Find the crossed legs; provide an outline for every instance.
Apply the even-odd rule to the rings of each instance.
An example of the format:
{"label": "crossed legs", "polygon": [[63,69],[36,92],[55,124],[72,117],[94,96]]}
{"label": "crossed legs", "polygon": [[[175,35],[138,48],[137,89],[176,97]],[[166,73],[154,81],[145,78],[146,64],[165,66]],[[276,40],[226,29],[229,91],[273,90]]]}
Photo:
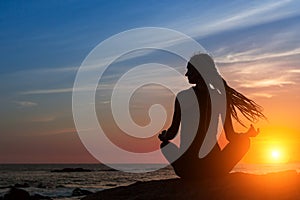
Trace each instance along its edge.
{"label": "crossed legs", "polygon": [[222,176],[228,174],[241,159],[242,159],[249,149],[250,145],[250,139],[245,135],[239,135],[233,141],[232,139],[222,151],[217,144],[210,153],[206,157],[199,159],[198,155],[194,155],[184,154],[176,160],[179,154],[179,150],[177,146],[172,143],[167,142],[161,143],[161,149],[163,154],[173,167],[175,172],[179,177],[187,179],[198,179],[208,177],[215,177]]}

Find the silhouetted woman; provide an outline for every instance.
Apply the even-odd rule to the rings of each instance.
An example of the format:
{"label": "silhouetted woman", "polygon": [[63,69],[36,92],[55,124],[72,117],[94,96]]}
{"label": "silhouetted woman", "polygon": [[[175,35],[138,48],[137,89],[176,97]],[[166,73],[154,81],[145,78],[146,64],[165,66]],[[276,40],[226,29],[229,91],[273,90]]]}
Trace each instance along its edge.
{"label": "silhouetted woman", "polygon": [[[249,137],[254,137],[259,133],[259,129],[255,130],[252,124],[247,132],[243,133],[235,133],[232,123],[232,117],[244,126],[238,116],[237,110],[247,119],[252,122],[264,117],[261,111],[261,107],[251,100],[227,85],[226,81],[221,77],[217,70],[213,60],[208,54],[197,54],[192,57],[188,63],[186,75],[190,84],[196,85],[187,90],[182,91],[176,96],[175,105],[172,123],[169,129],[162,132],[158,137],[162,142],[161,147],[162,151],[166,158],[170,162],[173,167],[175,172],[179,177],[187,179],[198,179],[206,177],[212,177],[221,176],[229,173],[237,163],[241,160],[248,150],[250,146],[250,141]],[[226,113],[224,127],[226,138],[229,142],[222,151],[217,142],[217,140],[211,151],[203,158],[199,158],[199,152],[210,124],[211,123],[215,124],[215,134],[217,137],[217,131],[218,115],[213,115],[209,88],[199,72],[199,68],[214,70],[217,75],[224,84],[226,96]],[[195,136],[185,149],[183,147],[186,140],[189,136],[190,132],[188,128],[196,124],[197,127]],[[181,123],[181,137],[180,148],[169,142],[175,137],[179,129]],[[192,92],[197,98],[197,104],[187,101],[179,99],[187,99]],[[191,117],[196,111],[200,112],[199,118],[195,117]],[[174,161],[174,157],[178,155],[182,155]]]}

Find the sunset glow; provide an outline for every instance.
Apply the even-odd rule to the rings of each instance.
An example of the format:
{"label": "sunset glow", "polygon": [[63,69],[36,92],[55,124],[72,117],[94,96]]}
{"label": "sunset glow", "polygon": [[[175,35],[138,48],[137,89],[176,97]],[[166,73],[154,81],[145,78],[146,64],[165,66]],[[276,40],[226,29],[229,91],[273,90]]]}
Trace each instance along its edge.
{"label": "sunset glow", "polygon": [[271,155],[274,160],[279,160],[281,156],[281,152],[277,150],[273,150],[275,151],[272,151]]}
{"label": "sunset glow", "polygon": [[270,149],[267,154],[267,163],[284,163],[288,162],[288,155],[287,157],[285,150],[284,152],[283,148],[278,147],[274,147]]}
{"label": "sunset glow", "polygon": [[[84,146],[75,127],[72,102],[73,86],[79,69],[93,49],[116,34],[146,27],[155,27],[171,29],[187,35],[200,44],[213,58],[220,73],[228,85],[252,100],[263,108],[263,113],[268,119],[251,122],[238,113],[245,127],[233,120],[233,127],[236,133],[245,133],[253,122],[254,129],[260,129],[260,133],[255,137],[250,138],[251,143],[248,153],[242,158],[241,163],[259,164],[300,162],[300,125],[299,121],[300,83],[300,20],[300,1],[232,1],[228,2],[192,1],[159,1],[151,3],[140,1],[60,1],[29,1],[17,3],[13,1],[0,1],[0,8],[0,71],[0,107],[1,113],[0,130],[0,163],[99,163]],[[155,151],[160,149],[159,131],[146,138],[143,131],[138,132],[140,138],[133,137],[125,132],[119,124],[127,125],[133,121],[138,126],[146,126],[153,121],[163,125],[162,120],[152,119],[148,109],[154,104],[163,105],[167,114],[166,120],[161,130],[167,129],[171,125],[173,113],[175,96],[170,89],[158,85],[155,80],[172,83],[172,88],[180,91],[192,86],[188,81],[179,81],[178,77],[168,73],[164,75],[158,70],[153,70],[153,63],[176,69],[183,77],[186,72],[186,60],[170,51],[152,48],[156,45],[164,49],[179,48],[188,58],[194,54],[178,39],[164,35],[164,40],[157,40],[161,35],[151,33],[140,36],[136,35],[131,39],[106,46],[107,59],[99,59],[99,64],[90,63],[87,70],[94,74],[102,66],[109,65],[101,76],[99,72],[97,89],[92,102],[79,104],[80,109],[87,109],[86,104],[95,108],[99,123],[109,139],[119,148],[132,152],[142,153]],[[145,66],[152,66],[143,71],[142,76],[135,74],[126,85],[122,85],[122,96],[127,90],[135,91],[128,106],[132,119],[119,115],[112,115],[111,99],[115,86],[122,77],[136,67]],[[136,80],[149,81],[156,84],[144,86],[135,90],[131,90]],[[116,56],[124,47],[131,47],[136,44],[148,47],[122,53]],[[228,142],[224,133],[218,141],[223,149]],[[117,156],[107,149],[103,152],[113,158]],[[89,117],[82,115],[83,121],[92,121]],[[116,61],[109,64],[106,60],[114,57]],[[90,86],[79,90],[90,91]],[[179,144],[180,134],[174,143]],[[87,132],[94,128],[80,129]],[[121,119],[119,123],[115,120],[116,116]]]}

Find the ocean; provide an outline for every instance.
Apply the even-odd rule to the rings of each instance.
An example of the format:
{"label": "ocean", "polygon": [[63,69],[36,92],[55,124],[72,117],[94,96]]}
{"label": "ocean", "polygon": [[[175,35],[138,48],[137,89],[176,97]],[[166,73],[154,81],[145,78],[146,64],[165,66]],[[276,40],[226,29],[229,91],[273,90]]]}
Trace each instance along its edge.
{"label": "ocean", "polygon": [[[154,172],[140,173],[127,173],[113,170],[102,164],[2,164],[0,167],[0,196],[2,196],[9,190],[10,186],[16,186],[17,183],[23,189],[29,192],[31,195],[38,194],[56,199],[65,200],[78,199],[81,197],[72,197],[72,193],[75,188],[85,189],[94,192],[114,187],[128,185],[140,181],[144,181],[166,179],[174,178],[178,177],[174,173],[171,167],[167,167]],[[291,163],[289,164],[239,164],[234,168],[232,172],[242,172],[254,174],[263,174],[280,171],[293,170],[300,172],[300,163]],[[66,168],[80,168],[90,170],[90,172],[51,172],[54,170],[60,170]],[[134,171],[137,169],[136,165],[128,165],[129,170]],[[148,165],[150,168],[155,166]]]}

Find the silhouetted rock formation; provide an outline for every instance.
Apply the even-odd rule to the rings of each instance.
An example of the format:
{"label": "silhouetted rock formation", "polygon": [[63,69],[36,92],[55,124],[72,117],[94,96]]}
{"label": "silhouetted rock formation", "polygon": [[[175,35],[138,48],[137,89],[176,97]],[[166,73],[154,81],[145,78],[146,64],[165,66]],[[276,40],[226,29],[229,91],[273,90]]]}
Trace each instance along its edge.
{"label": "silhouetted rock formation", "polygon": [[77,168],[63,168],[65,169],[53,170],[50,172],[89,172],[93,171],[89,169]]}
{"label": "silhouetted rock formation", "polygon": [[145,200],[170,199],[176,200],[199,199],[277,199],[300,199],[300,176],[294,171],[288,171],[286,172],[275,173],[264,175],[255,175],[240,173],[234,173],[220,178],[206,179],[199,181],[190,181],[179,179],[173,179],[144,182],[138,182],[134,184],[105,190],[85,197],[84,200],[95,200],[99,199],[103,200],[110,199],[141,199]]}
{"label": "silhouetted rock formation", "polygon": [[38,194],[34,194],[34,195],[30,197],[30,200],[52,200],[52,198],[51,197],[43,196]]}
{"label": "silhouetted rock formation", "polygon": [[75,188],[72,193],[72,196],[78,196],[89,195],[93,193],[93,192],[86,190],[78,188]]}
{"label": "silhouetted rock formation", "polygon": [[30,194],[26,191],[22,189],[17,189],[19,188],[12,187],[8,193],[4,195],[4,200],[15,200],[19,199],[26,200],[30,200]]}
{"label": "silhouetted rock formation", "polygon": [[8,193],[3,196],[5,197],[0,197],[0,200],[52,200],[52,198],[46,196],[38,195],[40,194],[35,194],[32,196],[26,191],[25,190],[13,187],[8,191]]}
{"label": "silhouetted rock formation", "polygon": [[25,183],[19,184],[21,183],[17,183],[13,186],[16,188],[27,188],[31,186],[27,183]]}

